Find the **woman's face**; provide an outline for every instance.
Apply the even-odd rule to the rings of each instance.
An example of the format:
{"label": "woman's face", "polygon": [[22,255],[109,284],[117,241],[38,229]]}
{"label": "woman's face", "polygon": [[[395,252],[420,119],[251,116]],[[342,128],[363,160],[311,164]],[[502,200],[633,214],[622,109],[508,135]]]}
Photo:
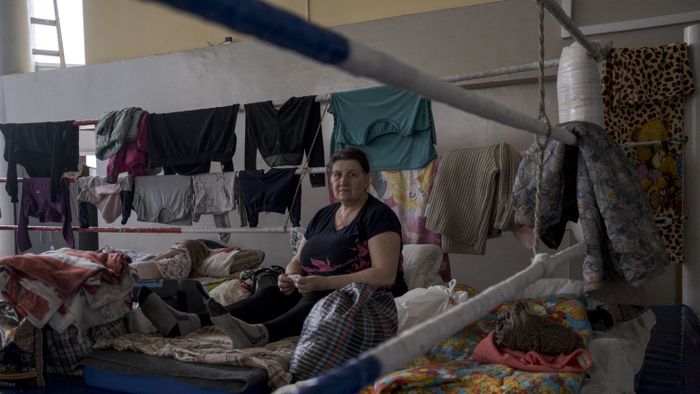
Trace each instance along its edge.
{"label": "woman's face", "polygon": [[364,198],[370,183],[370,176],[364,172],[360,164],[354,160],[338,160],[333,165],[331,171],[331,180],[332,190],[337,200],[343,203],[352,203],[360,200]]}

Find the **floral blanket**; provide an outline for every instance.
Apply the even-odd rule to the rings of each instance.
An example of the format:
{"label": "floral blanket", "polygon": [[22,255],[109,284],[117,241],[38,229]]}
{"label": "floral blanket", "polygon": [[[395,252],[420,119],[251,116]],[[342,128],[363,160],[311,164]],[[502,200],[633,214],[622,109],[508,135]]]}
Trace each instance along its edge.
{"label": "floral blanket", "polygon": [[[497,314],[510,304],[503,304],[481,319],[434,346],[427,354],[419,356],[407,364],[405,368],[386,375],[375,382],[374,386],[365,389],[364,393],[390,393],[401,392],[424,393],[578,393],[585,373],[538,373],[519,371],[500,364],[481,364],[470,359],[471,355],[479,342],[495,329]],[[545,316],[570,328],[581,335],[587,343],[591,333],[591,329],[586,312],[586,299],[582,296],[560,296],[526,300],[530,313]]]}

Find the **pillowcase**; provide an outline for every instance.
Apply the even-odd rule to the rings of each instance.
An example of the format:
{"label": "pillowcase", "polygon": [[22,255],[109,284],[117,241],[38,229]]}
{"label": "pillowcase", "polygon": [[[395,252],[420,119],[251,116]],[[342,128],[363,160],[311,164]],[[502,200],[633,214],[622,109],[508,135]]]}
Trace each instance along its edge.
{"label": "pillowcase", "polygon": [[228,277],[243,270],[257,267],[262,264],[265,254],[263,251],[254,249],[242,249],[232,250],[228,248],[213,250],[202,262],[192,269],[191,277]]}
{"label": "pillowcase", "polygon": [[443,285],[444,283],[439,272],[442,264],[443,252],[439,246],[431,244],[411,244],[407,245],[403,245],[403,262],[404,278],[409,289],[420,288],[418,287],[426,288],[435,285]]}

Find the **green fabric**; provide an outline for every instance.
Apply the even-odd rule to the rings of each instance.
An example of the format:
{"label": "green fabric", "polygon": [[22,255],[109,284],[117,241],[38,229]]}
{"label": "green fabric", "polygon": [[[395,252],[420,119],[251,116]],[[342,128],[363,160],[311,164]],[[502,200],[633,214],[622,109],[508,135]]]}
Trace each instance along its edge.
{"label": "green fabric", "polygon": [[334,115],[334,128],[331,140],[331,153],[352,145],[361,149],[367,154],[372,171],[422,168],[436,157],[435,142],[436,144],[435,130],[430,100],[417,96],[412,93],[386,86],[369,88],[332,94],[328,111]]}

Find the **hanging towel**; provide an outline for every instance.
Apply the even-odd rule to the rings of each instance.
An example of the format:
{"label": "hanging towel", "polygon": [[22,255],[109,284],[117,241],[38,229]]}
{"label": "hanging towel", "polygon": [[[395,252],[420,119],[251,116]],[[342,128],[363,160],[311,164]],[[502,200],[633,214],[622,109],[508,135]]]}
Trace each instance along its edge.
{"label": "hanging towel", "polygon": [[17,164],[22,165],[30,177],[49,177],[51,181],[51,201],[56,202],[60,198],[61,190],[61,181],[64,171],[78,171],[79,154],[78,141],[78,126],[73,125],[73,121],[57,122],[14,124],[1,124],[0,129],[5,139],[4,158],[8,163],[7,180],[5,187],[13,202],[18,202]]}
{"label": "hanging towel", "polygon": [[121,149],[125,142],[134,141],[137,136],[139,124],[143,110],[136,107],[130,107],[119,110],[107,112],[95,125],[95,133],[96,137],[95,150],[96,157],[101,160],[106,160],[115,155]]}
{"label": "hanging towel", "polygon": [[226,170],[233,170],[232,159],[236,146],[235,128],[239,104],[229,106],[161,114],[150,114],[148,124],[148,144],[151,163],[151,168],[166,166],[166,174],[173,172],[183,175],[191,175],[210,172],[210,161],[222,162]]}
{"label": "hanging towel", "polygon": [[449,253],[484,254],[487,238],[499,235],[501,231],[509,229],[513,220],[514,210],[512,206],[512,187],[520,160],[520,156],[514,148],[504,142],[495,145],[451,151],[442,158],[435,183],[428,202],[426,228],[442,235],[443,250]]}
{"label": "hanging towel", "polygon": [[71,214],[70,193],[67,180],[63,177],[60,181],[60,192],[57,201],[51,201],[51,192],[52,180],[49,178],[24,178],[22,184],[22,197],[19,214],[16,236],[16,244],[21,253],[33,246],[30,237],[28,227],[30,216],[38,218],[41,223],[50,222],[57,222],[62,223],[62,234],[68,246],[74,248],[74,239],[71,226]]}
{"label": "hanging towel", "polygon": [[146,176],[136,177],[134,183],[134,198],[133,203],[137,216],[137,220],[143,222],[164,223],[176,225],[192,225],[193,195],[192,181],[190,176],[172,175],[160,175],[158,176]]}
{"label": "hanging towel", "polygon": [[[271,167],[290,165],[299,166],[302,162],[304,153],[306,153],[310,167],[323,167],[325,164],[322,131],[320,123],[320,105],[315,100],[315,96],[293,97],[288,100],[277,110],[270,101],[255,103],[245,105],[246,115],[245,166],[245,170],[257,170],[256,159],[258,150],[266,163]],[[320,187],[325,186],[325,176],[321,174],[309,174],[312,187]]]}
{"label": "hanging towel", "polygon": [[[692,68],[689,61],[688,45],[684,43],[673,43],[665,46],[630,49],[626,48],[614,48],[602,66],[602,88],[605,128],[618,144],[630,142],[656,140],[664,141],[663,145],[651,145],[625,149],[627,157],[643,187],[645,195],[651,206],[653,216],[675,219],[683,215],[683,145],[665,143],[684,136],[684,99],[695,91]],[[683,222],[673,219],[671,224],[661,228],[670,262],[683,263]]]}
{"label": "hanging towel", "polygon": [[334,126],[331,142],[331,153],[349,146],[359,147],[367,154],[372,171],[413,169],[424,167],[437,156],[435,148],[436,141],[435,130],[430,100],[417,96],[412,93],[386,86],[380,86],[358,90],[332,94],[328,111],[334,115]]}

